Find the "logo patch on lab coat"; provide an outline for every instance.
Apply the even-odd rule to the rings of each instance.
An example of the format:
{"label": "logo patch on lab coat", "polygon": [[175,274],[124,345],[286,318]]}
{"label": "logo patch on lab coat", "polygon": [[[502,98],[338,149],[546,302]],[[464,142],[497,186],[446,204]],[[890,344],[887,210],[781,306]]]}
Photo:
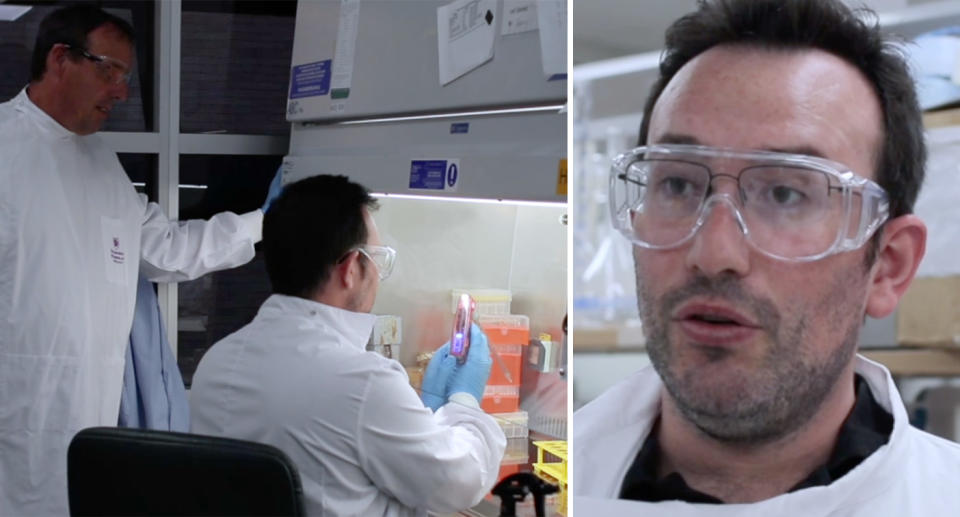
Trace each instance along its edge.
{"label": "logo patch on lab coat", "polygon": [[106,252],[104,259],[106,280],[111,283],[123,286],[129,285],[128,273],[126,265],[126,257],[130,240],[125,231],[125,226],[121,220],[102,216],[101,223],[102,237]]}
{"label": "logo patch on lab coat", "polygon": [[120,241],[119,237],[113,236],[113,247],[111,248],[110,255],[114,263],[119,264],[123,264],[124,262],[125,253],[120,249]]}

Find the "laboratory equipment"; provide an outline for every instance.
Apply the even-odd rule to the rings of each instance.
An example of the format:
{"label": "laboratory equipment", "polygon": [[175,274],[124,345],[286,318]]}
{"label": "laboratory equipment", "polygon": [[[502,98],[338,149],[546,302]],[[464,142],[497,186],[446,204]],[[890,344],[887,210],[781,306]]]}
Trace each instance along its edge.
{"label": "laboratory equipment", "polygon": [[370,338],[366,347],[366,351],[372,351],[391,359],[399,359],[399,352],[398,348],[402,343],[402,317],[391,315],[380,315],[376,318]]}
{"label": "laboratory equipment", "polygon": [[549,483],[529,472],[521,472],[509,476],[501,480],[491,492],[501,498],[500,517],[516,517],[516,503],[524,500],[528,494],[533,496],[535,507],[536,517],[545,517],[545,499],[547,495],[559,492],[559,488],[555,485]]}
{"label": "laboratory equipment", "polygon": [[483,289],[454,289],[451,291],[452,305],[452,311],[455,311],[460,298],[464,294],[468,294],[476,303],[476,313],[478,316],[497,315],[510,315],[512,295],[510,290],[502,289],[497,289],[485,288]]}
{"label": "laboratory equipment", "polygon": [[567,470],[567,441],[533,441],[538,450],[537,462],[533,465],[534,471],[538,476],[548,482],[556,483],[560,486],[558,512],[566,516]]}
{"label": "laboratory equipment", "polygon": [[494,414],[492,415],[496,420],[498,424],[504,432],[505,437],[509,440],[516,438],[527,438],[529,434],[528,421],[529,419],[527,411],[517,411],[519,412]]}
{"label": "laboratory equipment", "polygon": [[454,320],[450,341],[450,354],[457,358],[457,364],[463,364],[466,360],[470,345],[471,326],[476,305],[473,299],[467,294],[462,294],[460,298]]}
{"label": "laboratory equipment", "polygon": [[548,373],[557,370],[559,358],[561,354],[559,349],[560,343],[553,341],[551,335],[546,333],[541,333],[538,339],[531,340],[526,361],[537,370],[542,373]]}

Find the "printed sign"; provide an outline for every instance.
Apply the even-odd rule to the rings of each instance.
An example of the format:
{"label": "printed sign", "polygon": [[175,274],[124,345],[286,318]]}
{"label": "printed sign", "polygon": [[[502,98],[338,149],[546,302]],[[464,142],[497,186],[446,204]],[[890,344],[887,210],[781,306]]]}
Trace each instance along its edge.
{"label": "printed sign", "polygon": [[316,96],[323,96],[329,93],[331,76],[331,60],[327,60],[294,66],[291,75],[291,84],[289,98],[294,99]]}
{"label": "printed sign", "polygon": [[441,160],[415,160],[411,161],[409,187],[411,189],[456,192],[458,187],[461,174],[459,159]]}

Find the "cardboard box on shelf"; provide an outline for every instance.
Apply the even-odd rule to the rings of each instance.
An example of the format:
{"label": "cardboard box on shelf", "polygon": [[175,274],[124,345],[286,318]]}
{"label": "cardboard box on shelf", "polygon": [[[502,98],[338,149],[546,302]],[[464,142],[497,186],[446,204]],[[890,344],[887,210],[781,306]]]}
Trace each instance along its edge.
{"label": "cardboard box on shelf", "polygon": [[897,318],[897,342],[902,345],[925,346],[960,347],[960,274],[943,277],[919,277],[915,279],[900,301]]}
{"label": "cardboard box on shelf", "polygon": [[922,114],[923,124],[926,129],[956,126],[960,125],[960,107],[954,107],[933,111],[927,111]]}

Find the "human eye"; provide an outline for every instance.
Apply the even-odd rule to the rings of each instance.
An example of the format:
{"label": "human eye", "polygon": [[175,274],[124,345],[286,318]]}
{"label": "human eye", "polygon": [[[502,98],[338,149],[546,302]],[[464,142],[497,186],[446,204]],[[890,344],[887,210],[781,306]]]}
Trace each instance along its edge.
{"label": "human eye", "polygon": [[678,162],[662,162],[651,168],[649,176],[650,187],[657,196],[663,199],[684,199],[699,196],[703,190],[704,172],[695,166]]}
{"label": "human eye", "polygon": [[768,206],[780,208],[801,206],[816,201],[827,192],[825,181],[825,176],[815,171],[800,168],[771,166],[751,167],[742,172],[740,182],[745,194],[750,202],[758,202]]}
{"label": "human eye", "polygon": [[662,193],[672,197],[681,197],[690,195],[694,189],[693,183],[687,178],[679,176],[673,176],[660,179],[658,186]]}
{"label": "human eye", "polygon": [[788,185],[771,185],[768,189],[766,195],[767,201],[772,204],[777,206],[786,207],[800,205],[809,201],[809,196],[803,191]]}

